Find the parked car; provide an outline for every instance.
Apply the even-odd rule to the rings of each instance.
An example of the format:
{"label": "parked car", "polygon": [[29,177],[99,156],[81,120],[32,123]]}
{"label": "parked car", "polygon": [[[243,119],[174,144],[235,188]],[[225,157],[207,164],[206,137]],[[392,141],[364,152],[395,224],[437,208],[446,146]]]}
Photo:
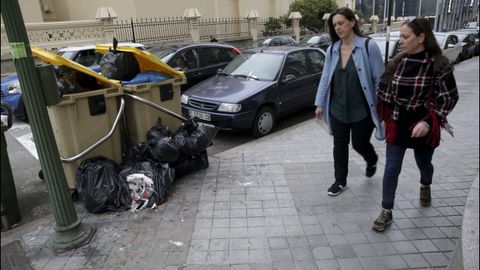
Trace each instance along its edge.
{"label": "parked car", "polygon": [[479,47],[478,46],[478,38],[476,43],[475,41],[475,35],[479,35],[478,34],[465,32],[452,32],[452,34],[455,34],[458,38],[461,43],[462,47],[462,51],[460,55],[460,61],[462,61],[471,58],[475,55],[475,46]]}
{"label": "parked car", "polygon": [[258,40],[252,41],[248,46],[247,44],[246,49],[250,49],[263,47],[284,46],[297,46],[296,40],[291,37],[292,36],[282,35],[278,35],[280,36],[263,37],[256,39]]}
{"label": "parked car", "polygon": [[[389,61],[400,51],[399,42],[399,36],[395,36],[391,35],[389,42],[388,61]],[[386,45],[386,37],[384,36],[374,36],[370,38],[372,39],[372,41],[376,42],[381,52],[382,58],[384,61],[385,59]]]}
{"label": "parked car", "polygon": [[[83,45],[85,46],[74,47],[74,46],[63,48],[58,51],[58,54],[63,57],[71,60],[81,64],[97,72],[100,72],[100,68],[99,63],[103,55],[103,54],[95,50],[95,45]],[[120,42],[117,46],[121,46],[137,48],[141,50],[145,50],[146,46],[140,43],[126,42]],[[106,44],[111,46],[113,44]]]}
{"label": "parked car", "polygon": [[[12,106],[14,116],[26,122],[28,119],[23,100],[21,91],[21,87],[16,73],[1,78],[1,101],[7,103]],[[100,69],[99,62],[103,54],[95,51],[95,45],[85,45],[83,46],[72,46],[60,49],[57,53],[63,57],[79,63],[99,73]],[[139,43],[121,42],[117,46],[126,46],[138,48],[144,51],[145,46]],[[6,114],[6,110],[2,109],[1,114]]]}
{"label": "parked car", "polygon": [[474,56],[479,55],[480,50],[479,49],[479,31],[475,29],[459,29],[455,31],[458,33],[462,33],[470,35],[469,36],[469,41],[473,41],[475,45],[474,50]]}
{"label": "parked car", "polygon": [[286,46],[250,49],[238,56],[220,72],[215,76],[200,83],[184,92],[181,98],[183,114],[214,125],[224,130],[239,131],[246,131],[250,130],[253,136],[258,137],[264,136],[272,132],[277,119],[293,112],[313,105],[325,58],[324,52],[318,48]]}
{"label": "parked car", "polygon": [[184,71],[187,79],[187,84],[182,86],[182,91],[183,91],[200,82],[215,75],[218,69],[222,69],[241,52],[238,49],[232,45],[219,43],[196,43],[170,44],[155,46],[153,46],[147,50],[155,55],[170,66],[178,70]]}
{"label": "parked car", "polygon": [[331,41],[330,37],[328,33],[322,33],[324,34],[312,35],[307,35],[300,41],[299,46],[308,46],[317,48],[321,48],[322,50],[326,51],[329,46],[331,45]]}
{"label": "parked car", "polygon": [[450,33],[436,32],[434,32],[435,37],[437,41],[437,42],[442,50],[444,55],[448,58],[451,63],[456,63],[460,61],[462,49],[462,45],[459,41],[458,37],[454,34]]}

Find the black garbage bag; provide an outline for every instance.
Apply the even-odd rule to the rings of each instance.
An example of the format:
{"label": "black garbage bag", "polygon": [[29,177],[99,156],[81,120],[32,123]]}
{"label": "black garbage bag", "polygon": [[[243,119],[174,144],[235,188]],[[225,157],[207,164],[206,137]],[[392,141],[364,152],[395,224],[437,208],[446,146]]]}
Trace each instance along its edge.
{"label": "black garbage bag", "polygon": [[76,187],[80,198],[83,202],[86,209],[92,213],[101,213],[109,211],[120,211],[129,210],[131,202],[127,183],[119,177],[117,165],[112,161],[103,157],[93,157],[82,162],[77,171],[76,178]]}
{"label": "black garbage bag", "polygon": [[120,173],[121,178],[128,183],[132,201],[132,209],[139,210],[146,207],[150,207],[155,203],[160,204],[166,201],[168,194],[168,190],[175,177],[175,170],[166,163],[156,163],[145,161],[147,162],[140,162],[128,164],[124,164]]}
{"label": "black garbage bag", "polygon": [[169,131],[168,127],[162,124],[160,119],[158,119],[157,124],[153,127],[147,132],[147,142],[154,141],[161,139],[165,137],[169,137],[172,135],[170,129]]}
{"label": "black garbage bag", "polygon": [[134,53],[117,51],[117,41],[114,37],[113,44],[113,50],[111,47],[108,52],[103,55],[99,63],[102,75],[110,79],[128,81],[134,78],[140,71],[139,63],[133,54]]}
{"label": "black garbage bag", "polygon": [[206,150],[205,150],[191,156],[181,155],[178,161],[173,165],[175,172],[176,177],[182,177],[186,175],[194,173],[209,167],[208,155]]}
{"label": "black garbage bag", "polygon": [[125,163],[134,163],[148,160],[149,158],[150,152],[150,148],[147,143],[141,142],[137,142],[130,147],[124,156],[123,161]]}
{"label": "black garbage bag", "polygon": [[192,156],[203,151],[205,151],[215,137],[219,130],[220,129],[210,124],[200,123],[195,123],[195,120],[190,119],[183,124],[173,136],[173,139],[177,145],[180,152],[181,153],[186,156]]}
{"label": "black garbage bag", "polygon": [[169,137],[164,137],[157,140],[150,140],[148,143],[150,150],[150,157],[156,162],[160,162],[173,163],[177,161],[179,157],[180,153],[177,146],[173,140]]}

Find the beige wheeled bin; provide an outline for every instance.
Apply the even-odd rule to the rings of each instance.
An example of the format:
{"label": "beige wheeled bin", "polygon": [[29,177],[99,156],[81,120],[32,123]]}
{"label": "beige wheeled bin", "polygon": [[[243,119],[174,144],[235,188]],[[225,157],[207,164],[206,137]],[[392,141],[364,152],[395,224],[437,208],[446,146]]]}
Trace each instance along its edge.
{"label": "beige wheeled bin", "polygon": [[170,131],[174,132],[183,124],[181,120],[165,113],[153,107],[141,102],[141,99],[149,101],[181,116],[181,104],[180,100],[181,94],[181,85],[184,84],[184,80],[180,78],[172,78],[156,83],[149,83],[134,85],[127,85],[121,87],[125,94],[125,120],[128,136],[130,143],[141,142],[145,142],[147,133],[149,129],[156,125],[158,120],[164,125],[168,127]]}
{"label": "beige wheeled bin", "polygon": [[[97,156],[103,156],[113,161],[119,165],[122,161],[122,148],[120,130],[119,128],[114,128],[114,123],[118,123],[119,114],[121,114],[116,99],[124,93],[120,88],[108,88],[75,94],[63,95],[61,103],[48,107],[48,112],[59,153],[62,159],[62,163],[69,188],[75,189],[76,172],[82,161]],[[113,127],[114,129],[110,137],[101,143],[102,139],[109,134]],[[86,155],[78,156],[90,148],[93,148]]]}
{"label": "beige wheeled bin", "polygon": [[64,94],[58,104],[47,107],[49,117],[57,146],[62,162],[69,189],[75,189],[76,172],[82,161],[95,156],[103,156],[119,164],[122,160],[122,152],[121,135],[119,125],[125,104],[122,98],[123,92],[118,81],[110,80],[79,64],[39,48],[32,47],[33,54],[45,61],[57,66],[65,66],[95,77],[100,85],[104,87],[100,89],[71,94]]}
{"label": "beige wheeled bin", "polygon": [[[176,70],[172,68],[163,62],[154,55],[148,52],[128,47],[117,47],[117,51],[129,52],[133,53],[138,62],[141,71],[153,71],[160,72],[168,78],[159,82],[144,83],[140,84],[124,85],[120,87],[125,92],[125,115],[124,113],[128,141],[132,144],[136,142],[145,142],[147,133],[149,129],[156,125],[159,119],[163,125],[168,127],[170,131],[175,132],[183,122],[172,114],[181,115],[181,86],[187,82],[184,73]],[[103,52],[107,52],[108,46],[96,46],[96,50]],[[165,109],[173,114],[166,113]]]}

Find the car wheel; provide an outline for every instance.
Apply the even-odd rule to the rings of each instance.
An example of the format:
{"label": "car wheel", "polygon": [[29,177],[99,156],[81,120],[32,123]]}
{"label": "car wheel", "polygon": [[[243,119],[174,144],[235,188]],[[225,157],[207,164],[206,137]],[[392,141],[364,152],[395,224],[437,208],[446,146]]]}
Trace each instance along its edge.
{"label": "car wheel", "polygon": [[252,135],[255,137],[262,137],[267,135],[271,133],[274,127],[275,123],[275,114],[272,108],[265,106],[258,111],[258,112],[255,118],[252,128]]}

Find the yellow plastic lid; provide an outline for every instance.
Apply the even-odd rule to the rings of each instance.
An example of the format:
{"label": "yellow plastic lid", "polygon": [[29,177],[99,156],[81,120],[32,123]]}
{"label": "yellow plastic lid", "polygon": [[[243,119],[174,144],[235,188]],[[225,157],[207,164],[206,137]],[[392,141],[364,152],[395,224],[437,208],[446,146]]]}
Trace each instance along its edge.
{"label": "yellow plastic lid", "polygon": [[108,85],[112,85],[117,87],[121,87],[120,81],[116,80],[109,79],[94,71],[80,64],[56,54],[48,51],[42,48],[34,46],[31,46],[32,53],[36,56],[45,61],[56,66],[65,66],[81,72],[96,78],[98,81]]}
{"label": "yellow plastic lid", "polygon": [[[129,52],[133,53],[139,64],[141,72],[148,71],[155,71],[163,73],[172,77],[185,79],[184,73],[177,70],[171,67],[162,61],[157,57],[153,54],[146,51],[135,48],[123,46],[118,46],[116,51]],[[110,45],[98,45],[94,48],[98,51],[102,53],[107,53],[112,46]]]}

